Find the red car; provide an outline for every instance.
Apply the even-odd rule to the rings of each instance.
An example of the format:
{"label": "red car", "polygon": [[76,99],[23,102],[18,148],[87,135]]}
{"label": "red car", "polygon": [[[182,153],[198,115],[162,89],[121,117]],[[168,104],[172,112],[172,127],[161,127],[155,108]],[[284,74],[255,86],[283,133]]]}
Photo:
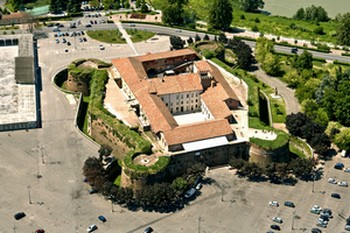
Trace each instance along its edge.
{"label": "red car", "polygon": [[43,229],[38,229],[34,232],[37,233],[45,233],[45,230]]}

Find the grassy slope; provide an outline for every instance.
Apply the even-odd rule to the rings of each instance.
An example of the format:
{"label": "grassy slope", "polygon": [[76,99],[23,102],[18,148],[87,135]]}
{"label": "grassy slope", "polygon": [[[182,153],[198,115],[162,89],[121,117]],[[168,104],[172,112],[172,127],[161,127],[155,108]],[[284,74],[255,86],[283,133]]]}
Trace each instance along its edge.
{"label": "grassy slope", "polygon": [[[338,26],[338,22],[332,21],[318,24],[324,28],[325,35],[317,35],[312,31],[318,26],[313,22],[295,20],[277,16],[271,16],[255,13],[248,13],[240,10],[239,7],[238,0],[232,0],[234,9],[233,12],[233,20],[231,26],[234,27],[244,27],[250,29],[254,26],[257,26],[260,32],[282,36],[287,37],[294,37],[292,38],[320,41],[324,41],[336,43],[335,30]],[[210,5],[214,0],[189,0],[189,4],[185,8],[186,10],[195,12],[199,19],[208,22],[208,18]],[[164,5],[164,1],[160,0],[151,0],[155,8],[161,9]],[[290,26],[293,22],[299,28],[293,30]],[[245,19],[240,18],[244,14]]]}

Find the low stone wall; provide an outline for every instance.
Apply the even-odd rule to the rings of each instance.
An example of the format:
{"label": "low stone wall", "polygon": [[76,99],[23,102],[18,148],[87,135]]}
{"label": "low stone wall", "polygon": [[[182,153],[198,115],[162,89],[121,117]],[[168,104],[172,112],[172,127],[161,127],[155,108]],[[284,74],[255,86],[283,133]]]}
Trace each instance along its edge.
{"label": "low stone wall", "polygon": [[272,150],[268,151],[261,148],[254,144],[251,144],[249,154],[249,162],[252,162],[260,164],[266,164],[272,162],[286,162],[290,161],[289,148],[289,143],[287,143],[281,147],[274,150]]}

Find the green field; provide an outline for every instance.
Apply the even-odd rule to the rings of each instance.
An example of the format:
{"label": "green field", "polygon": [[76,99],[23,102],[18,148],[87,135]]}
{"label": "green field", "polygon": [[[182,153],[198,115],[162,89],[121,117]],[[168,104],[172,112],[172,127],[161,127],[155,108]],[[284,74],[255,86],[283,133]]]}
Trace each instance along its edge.
{"label": "green field", "polygon": [[312,5],[318,6],[322,6],[328,13],[328,17],[334,18],[338,13],[342,13],[350,12],[350,2],[347,0],[264,0],[265,4],[264,10],[268,11],[273,15],[278,15],[283,16],[292,17],[298,9],[302,7],[304,8]]}
{"label": "green field", "polygon": [[126,29],[126,30],[130,37],[133,42],[135,43],[147,40],[151,38],[155,35],[155,33],[141,30],[131,29]]}
{"label": "green field", "polygon": [[108,43],[126,43],[125,39],[123,38],[121,33],[119,30],[115,29],[113,30],[101,30],[87,31],[87,35],[93,39],[103,42]]}

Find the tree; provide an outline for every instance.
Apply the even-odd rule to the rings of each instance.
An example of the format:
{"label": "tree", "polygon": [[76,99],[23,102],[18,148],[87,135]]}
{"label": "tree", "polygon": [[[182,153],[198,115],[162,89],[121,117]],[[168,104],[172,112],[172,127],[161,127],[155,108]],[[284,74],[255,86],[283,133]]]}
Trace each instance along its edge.
{"label": "tree", "polygon": [[288,166],[288,168],[292,170],[293,174],[298,178],[303,179],[310,179],[313,174],[313,170],[315,166],[315,161],[312,159],[307,159],[298,157],[290,162]]}
{"label": "tree", "polygon": [[240,0],[239,3],[240,4],[239,6],[243,11],[250,12],[257,11],[259,8],[263,10],[264,4],[263,0]]}
{"label": "tree", "polygon": [[254,58],[252,54],[252,51],[249,45],[245,44],[245,43],[238,39],[232,39],[234,40],[229,40],[227,47],[232,49],[232,51],[236,54],[237,58],[237,65],[241,68],[246,69],[254,62]]}
{"label": "tree", "polygon": [[229,41],[228,40],[225,34],[224,33],[220,33],[218,39],[218,41],[224,44],[225,44]]}
{"label": "tree", "polygon": [[193,37],[189,37],[189,39],[187,41],[188,44],[192,44],[194,42],[192,38]]}
{"label": "tree", "polygon": [[56,14],[60,13],[65,9],[63,3],[62,5],[62,1],[60,0],[51,0],[50,5],[50,12],[54,14]]}
{"label": "tree", "polygon": [[299,72],[305,69],[312,69],[313,67],[313,55],[309,52],[306,50],[304,50],[303,53],[298,56],[299,55],[296,55],[294,56],[293,67],[299,71]]}
{"label": "tree", "polygon": [[305,18],[305,13],[304,8],[299,8],[293,17],[293,19],[300,20],[304,20]]}
{"label": "tree", "polygon": [[216,29],[222,30],[226,30],[229,28],[233,18],[232,12],[233,10],[231,3],[231,1],[227,0],[215,0],[210,9],[209,14],[209,25]]}
{"label": "tree", "polygon": [[149,9],[145,1],[146,0],[142,0],[141,7],[141,11],[142,13],[146,13],[149,12]]}
{"label": "tree", "polygon": [[184,41],[180,38],[182,37],[176,36],[172,36],[174,35],[170,36],[170,41],[172,48],[176,50],[178,49],[182,49],[184,46]]}
{"label": "tree", "polygon": [[103,2],[104,9],[113,9],[114,1],[115,0],[105,0],[101,1]]}
{"label": "tree", "polygon": [[337,38],[338,44],[345,45],[350,45],[350,13],[346,13],[341,17],[340,24],[337,29]]}
{"label": "tree", "polygon": [[303,135],[302,128],[308,121],[310,121],[304,113],[298,112],[297,114],[291,113],[293,114],[287,115],[286,120],[286,127],[287,129],[291,135],[300,137]]}
{"label": "tree", "polygon": [[182,25],[184,22],[184,11],[183,7],[186,3],[187,5],[188,0],[168,0],[164,2],[164,7],[162,10],[163,14],[162,19],[164,22],[165,23],[171,25]]}
{"label": "tree", "polygon": [[280,72],[280,65],[281,67],[279,56],[275,54],[269,53],[265,56],[265,59],[261,65],[262,69],[268,74],[272,76],[278,76]]}
{"label": "tree", "polygon": [[81,11],[81,1],[79,0],[69,0],[67,6],[67,12],[70,13],[76,13]]}
{"label": "tree", "polygon": [[345,129],[341,129],[339,133],[335,135],[334,142],[338,147],[339,149],[346,150],[348,152],[350,152],[350,128],[343,128]]}
{"label": "tree", "polygon": [[201,40],[200,36],[197,34],[195,36],[195,42],[197,42]]}
{"label": "tree", "polygon": [[203,40],[210,40],[209,36],[206,34],[205,35],[203,38]]}

